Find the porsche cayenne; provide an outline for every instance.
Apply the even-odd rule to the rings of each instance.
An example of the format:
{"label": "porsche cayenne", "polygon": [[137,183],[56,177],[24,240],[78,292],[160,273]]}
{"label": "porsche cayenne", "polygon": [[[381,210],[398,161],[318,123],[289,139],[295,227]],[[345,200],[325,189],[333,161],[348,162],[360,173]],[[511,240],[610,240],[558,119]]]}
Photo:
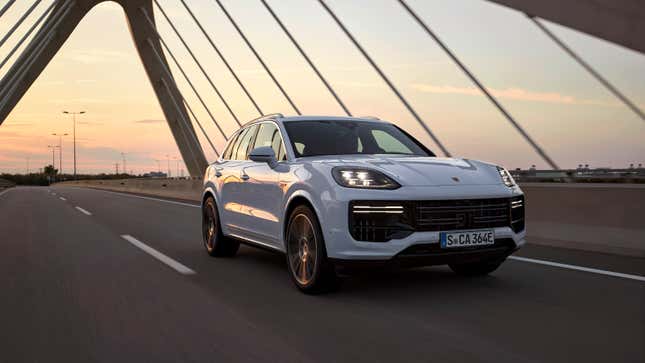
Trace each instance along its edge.
{"label": "porsche cayenne", "polygon": [[458,274],[479,275],[491,273],[512,253],[525,244],[524,195],[507,170],[497,165],[469,159],[439,157],[405,131],[391,123],[371,118],[317,117],[286,117],[276,113],[251,121],[232,136],[220,158],[208,167],[205,174],[202,204],[204,246],[211,256],[234,256],[241,242],[285,254],[290,277],[300,290],[311,293],[325,291],[337,284],[336,267],[344,265],[374,265],[395,264],[404,266],[447,265]]}

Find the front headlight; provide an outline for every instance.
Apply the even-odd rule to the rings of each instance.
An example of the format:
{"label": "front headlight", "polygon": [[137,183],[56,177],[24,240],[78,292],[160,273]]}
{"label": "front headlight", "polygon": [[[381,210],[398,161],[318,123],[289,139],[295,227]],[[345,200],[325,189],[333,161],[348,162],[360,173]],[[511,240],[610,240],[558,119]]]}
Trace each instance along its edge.
{"label": "front headlight", "polygon": [[332,170],[333,177],[338,184],[344,187],[353,188],[382,189],[397,189],[401,185],[391,178],[378,171],[370,169],[355,167],[334,167]]}
{"label": "front headlight", "polygon": [[504,168],[498,166],[497,168],[501,178],[504,184],[508,187],[512,187],[516,185],[516,184],[513,178],[509,172]]}

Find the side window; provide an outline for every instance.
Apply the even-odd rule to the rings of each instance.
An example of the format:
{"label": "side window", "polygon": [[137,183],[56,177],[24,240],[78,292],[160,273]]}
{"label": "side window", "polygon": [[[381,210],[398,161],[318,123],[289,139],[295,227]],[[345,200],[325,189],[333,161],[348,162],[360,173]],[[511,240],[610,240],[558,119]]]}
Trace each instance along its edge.
{"label": "side window", "polygon": [[239,140],[240,140],[236,149],[236,154],[234,160],[246,160],[248,155],[249,144],[251,143],[257,129],[257,124],[245,130],[244,134],[239,136]]}
{"label": "side window", "polygon": [[282,139],[280,136],[279,131],[274,138],[272,142],[272,147],[276,153],[276,158],[278,161],[282,161],[286,160],[286,154],[283,146]]}
{"label": "side window", "polygon": [[239,133],[237,135],[236,133],[230,141],[226,149],[222,155],[222,159],[225,160],[229,160],[231,159],[231,155],[237,140]]}
{"label": "side window", "polygon": [[282,147],[282,139],[279,131],[276,125],[272,123],[264,123],[260,125],[260,127],[256,139],[254,148],[266,146],[271,147],[274,151],[277,160],[284,160],[285,156],[284,151]]}
{"label": "side window", "polygon": [[245,129],[240,132],[239,132],[234,144],[233,145],[231,149],[230,161],[231,160],[237,160],[237,152],[240,143],[243,138],[248,131],[248,129]]}
{"label": "side window", "polygon": [[258,132],[255,143],[254,148],[262,147],[267,146],[272,147],[272,140],[274,136],[278,131],[276,126],[272,123],[262,123]]}
{"label": "side window", "polygon": [[372,134],[377,145],[381,149],[386,153],[399,154],[413,154],[413,152],[405,145],[387,132],[380,130],[372,130]]}

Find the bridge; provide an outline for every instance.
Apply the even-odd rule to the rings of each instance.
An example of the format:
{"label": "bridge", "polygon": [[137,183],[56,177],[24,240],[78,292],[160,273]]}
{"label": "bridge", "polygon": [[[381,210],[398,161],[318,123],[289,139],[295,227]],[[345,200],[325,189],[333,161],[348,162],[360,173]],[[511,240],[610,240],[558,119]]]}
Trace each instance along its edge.
{"label": "bridge", "polygon": [[[342,292],[322,297],[302,296],[289,285],[282,256],[244,247],[237,258],[214,262],[203,253],[200,243],[199,179],[209,162],[207,154],[220,155],[218,146],[229,137],[225,130],[245,122],[230,103],[230,98],[203,65],[204,61],[164,3],[157,0],[117,0],[124,10],[138,54],[192,180],[128,180],[61,183],[48,188],[16,187],[3,181],[0,190],[0,287],[5,293],[0,305],[3,333],[0,340],[0,356],[8,361],[335,361],[636,361],[645,360],[645,292],[645,188],[638,185],[527,184],[529,243],[489,278],[459,279],[443,267],[358,273],[345,280]],[[645,121],[641,107],[547,26],[548,21],[573,29],[645,54],[645,9],[638,0],[585,0],[567,1],[493,0],[523,17],[640,121]],[[0,70],[7,70],[0,82],[0,127],[89,11],[103,0],[34,0],[0,36]],[[469,66],[432,25],[432,19],[418,12],[411,1],[392,0],[427,39],[428,46],[437,46],[546,166],[560,171],[560,164]],[[411,118],[431,147],[448,156],[452,154],[445,140],[359,38],[330,1],[312,0],[329,22],[335,26]],[[267,12],[342,113],[352,115],[352,106],[325,74],[300,39],[269,1],[258,0],[256,6]],[[174,0],[207,42],[258,116],[266,113],[251,83],[244,82],[234,62],[225,54],[203,24],[209,18],[195,12],[193,1]],[[230,12],[226,1],[209,0],[231,26],[294,114],[305,111],[265,59],[258,46],[245,34],[244,19]],[[196,82],[205,83],[227,116],[219,117]],[[174,50],[157,26],[163,20],[182,47]],[[4,20],[20,0],[6,0],[0,4],[0,22]],[[198,70],[198,79],[188,74],[188,65]],[[15,39],[13,47],[3,47],[9,39]],[[190,55],[186,58],[177,57],[178,50]]]}

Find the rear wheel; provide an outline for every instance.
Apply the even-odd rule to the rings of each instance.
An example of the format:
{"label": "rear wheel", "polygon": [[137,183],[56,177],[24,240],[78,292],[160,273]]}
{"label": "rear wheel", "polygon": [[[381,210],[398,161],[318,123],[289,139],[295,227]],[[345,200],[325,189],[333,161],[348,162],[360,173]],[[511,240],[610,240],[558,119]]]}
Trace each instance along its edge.
{"label": "rear wheel", "polygon": [[220,222],[215,202],[213,197],[208,197],[204,204],[202,211],[203,216],[202,225],[203,242],[207,252],[210,256],[217,257],[230,257],[235,256],[239,248],[239,242],[225,236],[223,234],[221,230]]}
{"label": "rear wheel", "polygon": [[469,263],[461,264],[450,264],[449,267],[456,273],[460,275],[469,276],[479,276],[486,275],[494,271],[503,263],[505,259],[497,259],[493,260],[487,260]]}
{"label": "rear wheel", "polygon": [[335,289],[338,285],[338,280],[333,265],[328,261],[324,242],[319,222],[312,210],[305,205],[296,207],[290,216],[286,232],[287,266],[292,280],[300,290],[306,293],[317,293],[326,292]]}

